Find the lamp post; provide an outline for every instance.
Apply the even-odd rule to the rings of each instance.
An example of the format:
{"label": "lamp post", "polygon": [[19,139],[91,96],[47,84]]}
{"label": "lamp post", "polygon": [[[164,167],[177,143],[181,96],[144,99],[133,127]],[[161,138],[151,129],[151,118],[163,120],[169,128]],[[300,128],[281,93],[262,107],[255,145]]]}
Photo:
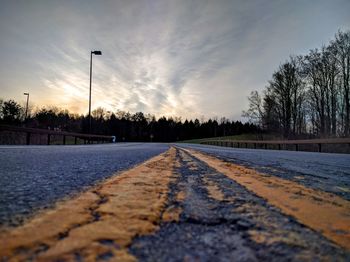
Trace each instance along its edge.
{"label": "lamp post", "polygon": [[28,108],[29,100],[29,93],[24,93],[25,96],[27,96],[26,108],[25,113],[25,123],[27,119]]}
{"label": "lamp post", "polygon": [[91,93],[92,77],[92,57],[93,53],[95,55],[102,55],[102,53],[103,52],[99,51],[94,50],[96,51],[91,51],[90,62],[90,80],[89,97],[89,132],[91,135],[91,126],[92,128],[91,123]]}

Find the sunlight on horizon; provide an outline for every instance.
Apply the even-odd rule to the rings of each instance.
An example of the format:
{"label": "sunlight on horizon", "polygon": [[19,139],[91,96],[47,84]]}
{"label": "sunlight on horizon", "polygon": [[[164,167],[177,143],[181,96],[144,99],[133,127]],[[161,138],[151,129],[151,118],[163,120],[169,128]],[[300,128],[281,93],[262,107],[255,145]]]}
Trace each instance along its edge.
{"label": "sunlight on horizon", "polygon": [[[231,2],[174,1],[130,2],[110,2],[103,5],[96,3],[81,6],[79,1],[74,3],[35,2],[7,3],[1,7],[0,24],[2,58],[0,70],[1,88],[0,98],[24,101],[23,92],[29,92],[32,104],[36,106],[54,106],[69,110],[73,113],[86,114],[88,110],[89,80],[89,62],[91,50],[102,50],[103,56],[93,56],[92,109],[102,107],[110,111],[124,111],[149,113],[158,116],[180,116],[184,118],[208,118],[224,116],[233,119],[241,119],[241,113],[248,105],[247,97],[252,90],[262,90],[278,66],[292,54],[302,54],[315,47],[320,47],[331,39],[338,29],[349,29],[350,20],[345,7],[349,2],[339,0],[337,5],[322,0],[316,7],[310,3],[297,4],[286,1],[280,4],[256,1],[247,3]],[[306,16],[306,12],[312,12],[313,16]]]}

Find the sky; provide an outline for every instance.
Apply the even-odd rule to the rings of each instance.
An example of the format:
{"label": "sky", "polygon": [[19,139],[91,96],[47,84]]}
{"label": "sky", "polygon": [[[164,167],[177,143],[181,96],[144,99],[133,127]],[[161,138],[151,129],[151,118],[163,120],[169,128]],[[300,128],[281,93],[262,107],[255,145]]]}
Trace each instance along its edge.
{"label": "sky", "polygon": [[311,49],[320,47],[330,41],[338,30],[350,30],[350,0],[244,0],[240,1],[210,0],[143,0],[106,1],[72,0],[68,1],[38,0],[0,0],[0,99],[14,99],[23,104],[25,100],[24,92],[29,92],[31,104],[37,106],[55,106],[81,114],[88,113],[90,50],[102,50],[102,56],[93,56],[92,109],[99,107],[115,112],[119,110],[135,113],[140,111],[160,116],[188,118],[200,118],[225,117],[236,120],[240,120],[242,111],[248,107],[247,97],[252,90],[263,90],[275,69],[291,55],[305,54]]}

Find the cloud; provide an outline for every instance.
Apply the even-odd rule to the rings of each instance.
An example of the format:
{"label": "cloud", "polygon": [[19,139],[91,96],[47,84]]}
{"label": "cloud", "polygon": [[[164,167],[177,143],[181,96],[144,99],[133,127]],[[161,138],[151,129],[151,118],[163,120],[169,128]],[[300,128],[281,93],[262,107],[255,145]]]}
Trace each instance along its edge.
{"label": "cloud", "polygon": [[[334,5],[325,0],[312,4],[302,1],[239,1],[105,1],[101,3],[93,1],[57,2],[38,1],[6,3],[0,12],[0,48],[3,52],[0,70],[2,96],[15,98],[22,93],[22,89],[29,91],[34,102],[38,104],[55,105],[80,113],[86,113],[88,108],[90,50],[102,50],[103,56],[93,56],[92,109],[101,106],[108,110],[141,111],[159,116],[181,116],[185,118],[224,116],[238,119],[247,105],[246,96],[253,90],[263,88],[275,68],[292,53],[306,52],[310,48],[316,47],[329,40],[340,26],[349,26],[350,19],[345,11],[350,2],[338,0]],[[320,34],[320,28],[328,29]],[[327,23],[324,28],[323,21]]]}

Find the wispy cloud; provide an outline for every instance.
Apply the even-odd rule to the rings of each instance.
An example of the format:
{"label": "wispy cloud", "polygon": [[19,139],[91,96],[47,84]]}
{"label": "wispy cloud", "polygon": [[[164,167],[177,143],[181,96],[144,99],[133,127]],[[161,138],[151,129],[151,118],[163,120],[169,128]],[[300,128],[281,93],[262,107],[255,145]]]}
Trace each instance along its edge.
{"label": "wispy cloud", "polygon": [[262,89],[274,69],[291,53],[304,52],[327,41],[339,27],[349,28],[350,18],[345,11],[350,5],[348,1],[321,1],[311,4],[305,1],[199,1],[146,1],[79,1],[58,3],[43,1],[7,2],[0,12],[0,49],[3,53],[3,58],[0,62],[1,96],[17,98],[23,90],[31,92],[33,100],[38,104],[55,105],[86,114],[88,104],[89,70],[90,50],[101,49],[104,56],[93,57],[93,108],[101,106],[109,110],[142,111],[165,116],[202,117],[224,116],[238,118],[247,104],[246,97],[252,89]]}

